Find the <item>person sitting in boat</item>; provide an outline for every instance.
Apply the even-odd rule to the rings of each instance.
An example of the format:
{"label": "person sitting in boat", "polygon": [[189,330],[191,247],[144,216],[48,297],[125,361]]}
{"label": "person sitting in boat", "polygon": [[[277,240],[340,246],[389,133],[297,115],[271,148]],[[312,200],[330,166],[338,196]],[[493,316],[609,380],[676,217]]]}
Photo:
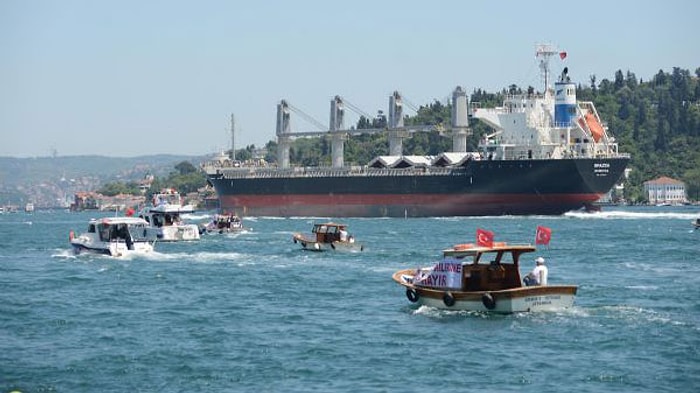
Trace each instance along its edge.
{"label": "person sitting in boat", "polygon": [[343,242],[347,242],[348,240],[348,234],[347,230],[343,227],[341,227],[340,230],[340,241]]}
{"label": "person sitting in boat", "polygon": [[524,279],[525,286],[540,285],[547,285],[548,269],[545,265],[545,259],[542,257],[535,258],[536,266]]}

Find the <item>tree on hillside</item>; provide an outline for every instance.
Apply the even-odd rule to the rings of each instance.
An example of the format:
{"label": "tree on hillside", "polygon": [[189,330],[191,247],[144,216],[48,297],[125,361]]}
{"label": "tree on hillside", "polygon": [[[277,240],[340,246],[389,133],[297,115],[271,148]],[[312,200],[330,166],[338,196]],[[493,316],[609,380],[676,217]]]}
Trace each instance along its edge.
{"label": "tree on hillside", "polygon": [[179,172],[180,175],[185,175],[197,172],[198,170],[194,165],[187,161],[183,161],[175,165],[175,169]]}
{"label": "tree on hillside", "polygon": [[138,183],[134,182],[129,182],[125,183],[121,182],[112,182],[105,184],[96,191],[102,195],[109,196],[113,196],[121,194],[140,195],[140,189]]}

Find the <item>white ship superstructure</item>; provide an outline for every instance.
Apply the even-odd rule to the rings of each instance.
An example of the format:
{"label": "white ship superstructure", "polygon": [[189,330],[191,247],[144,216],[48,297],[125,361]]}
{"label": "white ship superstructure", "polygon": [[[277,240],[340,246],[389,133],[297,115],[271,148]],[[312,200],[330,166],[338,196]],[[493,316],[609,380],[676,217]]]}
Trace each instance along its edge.
{"label": "white ship superstructure", "polygon": [[526,159],[605,158],[619,156],[618,148],[614,138],[608,134],[607,125],[602,122],[593,102],[577,102],[576,97],[576,85],[570,80],[566,66],[552,89],[549,85],[549,58],[558,52],[549,45],[541,45],[536,49],[545,81],[545,91],[542,95],[531,91],[524,94],[507,95],[502,106],[493,108],[480,108],[478,103],[472,103],[470,110],[472,117],[483,121],[495,130],[480,141],[479,148],[492,160]]}

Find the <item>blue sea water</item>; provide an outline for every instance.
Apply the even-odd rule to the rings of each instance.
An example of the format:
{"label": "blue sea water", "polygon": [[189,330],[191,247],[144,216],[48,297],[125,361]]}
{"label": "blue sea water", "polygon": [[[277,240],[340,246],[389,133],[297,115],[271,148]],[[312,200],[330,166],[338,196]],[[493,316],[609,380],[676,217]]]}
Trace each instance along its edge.
{"label": "blue sea water", "polygon": [[[501,217],[409,219],[345,219],[352,233],[366,246],[363,253],[314,253],[301,251],[292,241],[293,232],[307,232],[323,218],[245,218],[251,231],[236,235],[205,235],[200,242],[156,244],[156,252],[148,257],[114,258],[99,256],[73,256],[68,243],[68,231],[83,232],[89,218],[100,214],[44,211],[0,215],[0,393],[16,390],[23,392],[360,392],[507,391],[556,392],[690,392],[700,388],[700,231],[693,231],[690,221],[700,216],[700,208],[610,208],[598,214],[571,213],[558,217]],[[570,283],[580,285],[574,308],[557,312],[502,315],[437,310],[408,303],[403,290],[390,279],[393,271],[430,264],[440,258],[440,250],[453,244],[472,242],[477,227],[495,231],[497,241],[532,243],[537,224],[553,228],[552,243],[535,254],[547,257],[551,283]],[[209,216],[205,212],[188,218],[203,223]]]}

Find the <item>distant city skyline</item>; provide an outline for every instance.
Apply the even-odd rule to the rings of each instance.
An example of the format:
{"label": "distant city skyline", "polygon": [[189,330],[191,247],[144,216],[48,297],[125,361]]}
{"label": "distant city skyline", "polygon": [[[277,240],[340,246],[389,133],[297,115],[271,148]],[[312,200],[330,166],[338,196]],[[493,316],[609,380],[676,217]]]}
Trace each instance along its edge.
{"label": "distant city skyline", "polygon": [[[169,1],[3,0],[0,5],[0,155],[13,157],[95,155],[126,157],[155,154],[208,155],[230,148],[230,114],[236,114],[236,148],[254,144],[259,148],[275,137],[276,106],[283,98],[319,122],[327,125],[331,98],[338,94],[370,116],[387,109],[390,94],[397,89],[407,101],[418,106],[447,100],[455,86],[496,92],[512,84],[542,88],[534,52],[537,43],[550,43],[567,54],[566,60],[551,59],[554,76],[566,65],[573,81],[588,86],[591,77],[611,80],[618,69],[648,81],[660,70],[671,72],[674,66],[693,71],[700,66],[699,23],[700,3],[692,1],[589,1],[585,3],[540,2],[398,1],[373,2],[362,0],[346,3],[315,1],[281,2],[206,1]],[[292,113],[292,131],[318,131],[313,124]],[[353,126],[359,116],[346,109],[345,127]]]}

